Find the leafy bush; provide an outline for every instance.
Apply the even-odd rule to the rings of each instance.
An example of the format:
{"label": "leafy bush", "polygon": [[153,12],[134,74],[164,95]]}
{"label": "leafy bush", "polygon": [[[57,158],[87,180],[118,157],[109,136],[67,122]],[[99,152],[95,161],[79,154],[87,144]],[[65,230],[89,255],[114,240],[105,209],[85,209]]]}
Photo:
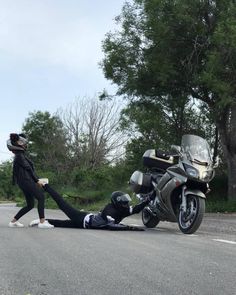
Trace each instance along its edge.
{"label": "leafy bush", "polygon": [[225,175],[216,175],[214,179],[211,181],[210,186],[211,192],[207,195],[207,199],[211,201],[215,201],[222,200],[226,201],[227,199],[227,176]]}
{"label": "leafy bush", "polygon": [[80,191],[89,190],[117,190],[121,186],[127,183],[128,179],[124,170],[124,166],[119,165],[113,166],[105,165],[99,168],[91,170],[92,169],[77,168],[73,170],[71,177],[71,183],[74,187],[79,189]]}
{"label": "leafy bush", "polygon": [[5,162],[0,165],[0,199],[5,200],[14,200],[14,198],[21,195],[22,194],[19,189],[17,185],[13,186],[12,181],[12,163],[9,161]]}
{"label": "leafy bush", "polygon": [[[59,174],[53,171],[45,170],[40,170],[36,173],[41,177],[45,177],[49,178],[50,183],[59,193],[63,195],[70,204],[80,209],[83,209],[89,211],[100,211],[110,200],[110,196],[113,191],[119,190],[131,193],[128,183],[132,171],[125,161],[121,161],[113,166],[105,165],[99,168],[92,170],[79,167],[70,172]],[[210,183],[211,192],[207,195],[206,206],[206,212],[236,212],[236,202],[227,202],[227,176],[217,175],[214,180]],[[15,200],[19,206],[23,206],[25,203],[25,199],[23,194],[16,184],[14,187],[12,184],[12,162],[6,162],[1,164],[0,169],[0,200]],[[45,201],[46,208],[58,208],[56,204],[47,193]],[[132,201],[133,205],[138,202],[135,196]]]}
{"label": "leafy bush", "polygon": [[206,212],[222,212],[226,213],[231,212],[236,212],[236,201],[224,201],[226,200],[209,201],[207,199],[206,204]]}

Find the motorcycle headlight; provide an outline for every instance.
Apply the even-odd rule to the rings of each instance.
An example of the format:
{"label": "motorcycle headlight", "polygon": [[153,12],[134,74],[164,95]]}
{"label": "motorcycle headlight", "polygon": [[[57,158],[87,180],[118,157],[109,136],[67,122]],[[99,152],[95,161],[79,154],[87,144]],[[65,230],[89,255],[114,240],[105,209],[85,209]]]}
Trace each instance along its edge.
{"label": "motorcycle headlight", "polygon": [[207,170],[209,171],[204,171],[202,174],[202,179],[206,181],[210,180],[211,179],[213,175],[213,171],[211,170]]}
{"label": "motorcycle headlight", "polygon": [[198,170],[194,168],[189,166],[189,167],[186,168],[186,172],[190,177],[197,178],[199,177],[199,173]]}

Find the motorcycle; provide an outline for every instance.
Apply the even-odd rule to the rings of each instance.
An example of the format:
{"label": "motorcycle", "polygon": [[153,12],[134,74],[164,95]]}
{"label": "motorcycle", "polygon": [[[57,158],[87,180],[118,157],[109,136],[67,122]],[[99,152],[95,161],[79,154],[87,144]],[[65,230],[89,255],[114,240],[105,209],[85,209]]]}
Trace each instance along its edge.
{"label": "motorcycle", "polygon": [[206,195],[209,191],[209,182],[213,179],[215,174],[214,169],[217,165],[213,164],[209,146],[205,139],[194,135],[184,135],[181,142],[181,146],[171,146],[173,154],[166,154],[157,150],[151,149],[146,151],[143,156],[143,164],[148,168],[148,172],[135,171],[131,177],[129,183],[132,190],[140,200],[144,200],[148,195],[152,195],[152,201],[142,210],[142,221],[145,226],[149,228],[153,228],[157,226],[160,221],[177,222],[180,230],[185,234],[191,234],[195,232],[201,224],[205,210],[205,205]]}

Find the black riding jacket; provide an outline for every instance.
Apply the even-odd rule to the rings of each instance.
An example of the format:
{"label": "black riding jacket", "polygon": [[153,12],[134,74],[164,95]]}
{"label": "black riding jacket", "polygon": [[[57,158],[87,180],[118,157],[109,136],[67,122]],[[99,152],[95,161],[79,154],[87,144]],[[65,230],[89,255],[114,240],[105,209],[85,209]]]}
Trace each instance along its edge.
{"label": "black riding jacket", "polygon": [[13,184],[17,183],[18,184],[24,183],[25,181],[29,181],[38,182],[38,178],[34,171],[34,166],[31,160],[27,158],[24,151],[18,151],[16,152],[15,153],[15,157],[13,163]]}
{"label": "black riding jacket", "polygon": [[111,216],[115,221],[116,224],[120,223],[122,219],[133,214],[140,213],[149,202],[149,200],[146,200],[134,206],[135,207],[130,206],[127,208],[117,208],[111,203],[107,204],[101,212],[101,217],[102,215],[103,219],[107,220],[107,216]]}

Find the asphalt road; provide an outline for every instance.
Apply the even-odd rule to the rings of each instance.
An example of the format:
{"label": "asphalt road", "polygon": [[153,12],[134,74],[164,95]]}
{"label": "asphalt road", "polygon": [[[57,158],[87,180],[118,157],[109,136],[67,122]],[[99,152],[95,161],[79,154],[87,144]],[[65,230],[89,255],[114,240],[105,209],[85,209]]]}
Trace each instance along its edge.
{"label": "asphalt road", "polygon": [[[7,224],[19,208],[0,205],[0,295],[94,295],[173,295],[191,295],[236,295],[236,214],[229,215],[219,214],[207,214],[198,232],[193,235],[184,235],[179,230],[177,224],[161,223],[154,229],[148,229],[143,232],[119,232],[96,230],[53,228],[55,229],[21,228],[8,228]],[[34,209],[20,220],[26,225],[33,219],[37,218],[37,213]],[[65,218],[64,214],[57,210],[46,210],[47,217]],[[125,223],[141,225],[140,216],[125,218]]]}

